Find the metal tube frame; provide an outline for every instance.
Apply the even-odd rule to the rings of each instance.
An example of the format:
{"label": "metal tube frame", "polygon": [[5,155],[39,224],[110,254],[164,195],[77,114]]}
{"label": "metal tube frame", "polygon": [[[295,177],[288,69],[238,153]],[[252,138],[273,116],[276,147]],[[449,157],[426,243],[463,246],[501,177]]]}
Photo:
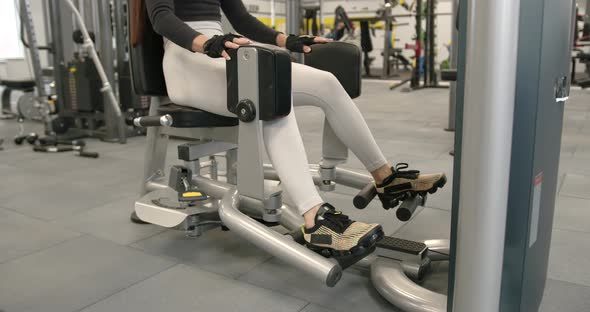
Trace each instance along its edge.
{"label": "metal tube frame", "polygon": [[[468,9],[465,84],[465,98],[462,140],[461,172],[469,173],[460,177],[460,187],[454,270],[454,285],[452,303],[452,311],[498,311],[499,309],[510,170],[515,96],[520,1],[507,0],[481,1],[470,0]],[[480,61],[494,58],[494,63]]]}
{"label": "metal tube frame", "polygon": [[[304,247],[296,243],[288,236],[281,235],[255,221],[251,218],[261,219],[266,206],[263,200],[239,195],[236,189],[235,171],[237,160],[235,149],[227,152],[227,183],[198,175],[193,175],[192,184],[213,198],[221,198],[219,213],[224,225],[259,247],[324,281],[329,286],[334,286],[341,273],[341,268],[332,261],[310,252]],[[400,307],[417,299],[427,302],[438,302],[437,296],[430,291],[419,286],[407,276],[406,268],[415,268],[414,264],[381,257],[375,254],[364,259],[354,266],[367,269],[371,268],[375,287],[387,300]],[[161,151],[166,151],[167,135],[160,136],[165,128],[155,127],[149,129],[148,136],[147,163],[145,175],[147,178],[142,187],[144,193],[168,188],[167,184],[156,172],[161,172],[164,164]],[[359,190],[372,181],[370,176],[345,169],[334,167],[334,182]],[[279,223],[290,231],[298,230],[303,222],[302,217],[294,208],[282,204]],[[442,240],[426,241],[428,247],[427,256],[431,261],[440,261],[448,259],[448,241]],[[267,164],[263,165],[264,179],[278,181],[279,177],[272,165]],[[321,185],[320,165],[309,165],[315,184]],[[382,272],[392,272],[395,274],[382,276]],[[412,296],[408,297],[407,289],[411,289]],[[425,304],[414,303],[415,306],[429,306]],[[157,110],[158,100],[153,110]],[[410,311],[425,311],[418,309]]]}
{"label": "metal tube frame", "polygon": [[[452,9],[451,38],[451,60],[450,65],[451,69],[457,69],[458,53],[458,31],[457,27],[458,19],[458,10],[459,0],[452,0]],[[455,81],[451,81],[450,84],[449,107],[448,123],[446,131],[455,131],[456,107],[456,95],[457,90]]]}
{"label": "metal tube frame", "polygon": [[219,213],[220,217],[224,224],[231,230],[260,248],[288,263],[310,274],[319,279],[324,281],[327,286],[332,287],[339,281],[342,276],[342,268],[337,264],[299,244],[287,236],[279,234],[256,221],[239,211],[240,199],[237,189],[233,188],[222,197]]}
{"label": "metal tube frame", "polygon": [[51,108],[47,100],[47,95],[45,89],[45,83],[44,83],[40,57],[36,33],[33,23],[31,10],[29,0],[21,0],[20,3],[19,14],[21,21],[23,18],[29,45],[30,56],[33,69],[36,88],[36,103],[35,105],[38,109],[42,117],[45,127],[45,133],[49,135],[53,135],[52,120],[50,116],[51,112]]}

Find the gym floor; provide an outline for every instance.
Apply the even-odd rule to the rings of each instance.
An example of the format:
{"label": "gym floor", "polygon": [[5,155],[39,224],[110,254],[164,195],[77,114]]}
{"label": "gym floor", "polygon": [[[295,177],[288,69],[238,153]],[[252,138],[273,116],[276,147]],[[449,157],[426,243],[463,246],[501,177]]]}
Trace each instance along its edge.
{"label": "gym floor", "polygon": [[[88,139],[89,151],[100,152],[100,159],[86,159],[69,154],[35,154],[29,146],[15,147],[9,139],[18,132],[15,121],[0,121],[0,136],[7,138],[4,151],[0,151],[0,312],[133,311],[283,311],[287,312],[368,311],[397,311],[372,288],[364,272],[349,268],[336,288],[328,288],[228,232],[211,231],[196,239],[151,225],[135,225],[128,221],[140,184],[144,153],[145,137],[132,138],[127,145],[110,144]],[[586,312],[590,303],[590,188],[590,93],[573,89],[571,101],[567,102],[560,168],[560,176],[547,285],[541,311]],[[443,170],[452,176],[452,158],[448,153],[453,144],[453,134],[443,131],[447,123],[448,89],[430,89],[410,93],[390,92],[385,82],[369,81],[364,84],[364,95],[357,102],[385,154],[391,162],[409,162],[412,167],[426,172]],[[427,205],[407,224],[397,221],[393,211],[385,211],[376,202],[362,212],[352,208],[351,189],[339,187],[335,193],[325,194],[325,199],[356,219],[382,223],[387,233],[410,239],[448,238],[450,226],[451,186],[450,182],[445,188],[429,198]],[[320,161],[322,117],[315,108],[298,108],[296,112],[311,163]],[[170,142],[168,163],[176,162],[175,142]],[[363,171],[359,161],[351,156],[348,167]],[[41,130],[40,125],[27,124],[27,132]],[[447,288],[440,281],[431,287]]]}

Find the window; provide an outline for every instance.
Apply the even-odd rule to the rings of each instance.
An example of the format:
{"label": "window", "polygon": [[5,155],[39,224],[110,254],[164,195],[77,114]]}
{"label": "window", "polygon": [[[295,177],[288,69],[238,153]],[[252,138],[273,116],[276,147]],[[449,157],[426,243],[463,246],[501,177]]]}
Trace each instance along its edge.
{"label": "window", "polygon": [[24,52],[21,45],[19,35],[19,22],[14,0],[2,0],[0,3],[0,37],[2,41],[0,45],[0,59],[17,58],[24,58]]}

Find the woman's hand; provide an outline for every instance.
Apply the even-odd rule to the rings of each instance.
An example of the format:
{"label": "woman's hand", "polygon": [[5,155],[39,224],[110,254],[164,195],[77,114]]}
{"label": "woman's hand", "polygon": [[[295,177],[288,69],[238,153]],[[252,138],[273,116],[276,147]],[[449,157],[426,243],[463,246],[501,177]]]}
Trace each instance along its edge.
{"label": "woman's hand", "polygon": [[241,46],[248,45],[252,43],[249,39],[230,33],[225,35],[217,35],[211,38],[209,38],[203,35],[197,36],[193,41],[193,51],[203,53],[213,58],[217,58],[222,57],[227,60],[231,59],[226,50],[233,49],[237,49]]}
{"label": "woman's hand", "polygon": [[283,34],[279,34],[277,37],[277,45],[288,49],[293,52],[304,53],[310,53],[312,50],[311,45],[318,44],[322,44],[327,43],[333,40],[321,37],[307,36],[299,36],[293,35],[287,36]]}

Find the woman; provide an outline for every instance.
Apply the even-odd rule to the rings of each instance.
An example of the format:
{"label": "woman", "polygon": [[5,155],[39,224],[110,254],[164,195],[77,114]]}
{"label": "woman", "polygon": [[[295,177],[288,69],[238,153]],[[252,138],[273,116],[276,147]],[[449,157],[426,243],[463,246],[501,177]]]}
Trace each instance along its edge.
{"label": "woman", "polygon": [[[272,44],[297,52],[310,53],[313,45],[329,42],[326,38],[286,35],[267,27],[248,13],[241,0],[146,0],[134,6],[138,11],[133,15],[140,20],[146,10],[155,31],[164,37],[165,52],[163,66],[169,96],[174,103],[198,108],[218,115],[233,116],[227,109],[225,61],[230,59],[227,50],[250,44],[250,39],[263,43]],[[353,221],[322,200],[315,187],[308,169],[308,162],[294,113],[281,119],[264,123],[263,128],[264,141],[269,158],[281,179],[283,188],[288,192],[305,221],[302,229],[308,247],[315,250],[354,251],[357,246],[369,247],[384,234],[380,225]],[[379,198],[388,205],[407,193],[434,192],[445,184],[446,178],[443,173],[424,175],[415,170],[402,171],[407,165],[392,168],[378,147],[359,110],[335,77],[330,73],[299,64],[292,64],[293,100],[295,105],[308,105],[320,107],[324,112],[335,133],[362,162],[375,180]],[[223,34],[220,21],[220,10],[222,10],[232,25],[243,37],[232,34]],[[142,36],[134,33],[134,42]]]}

